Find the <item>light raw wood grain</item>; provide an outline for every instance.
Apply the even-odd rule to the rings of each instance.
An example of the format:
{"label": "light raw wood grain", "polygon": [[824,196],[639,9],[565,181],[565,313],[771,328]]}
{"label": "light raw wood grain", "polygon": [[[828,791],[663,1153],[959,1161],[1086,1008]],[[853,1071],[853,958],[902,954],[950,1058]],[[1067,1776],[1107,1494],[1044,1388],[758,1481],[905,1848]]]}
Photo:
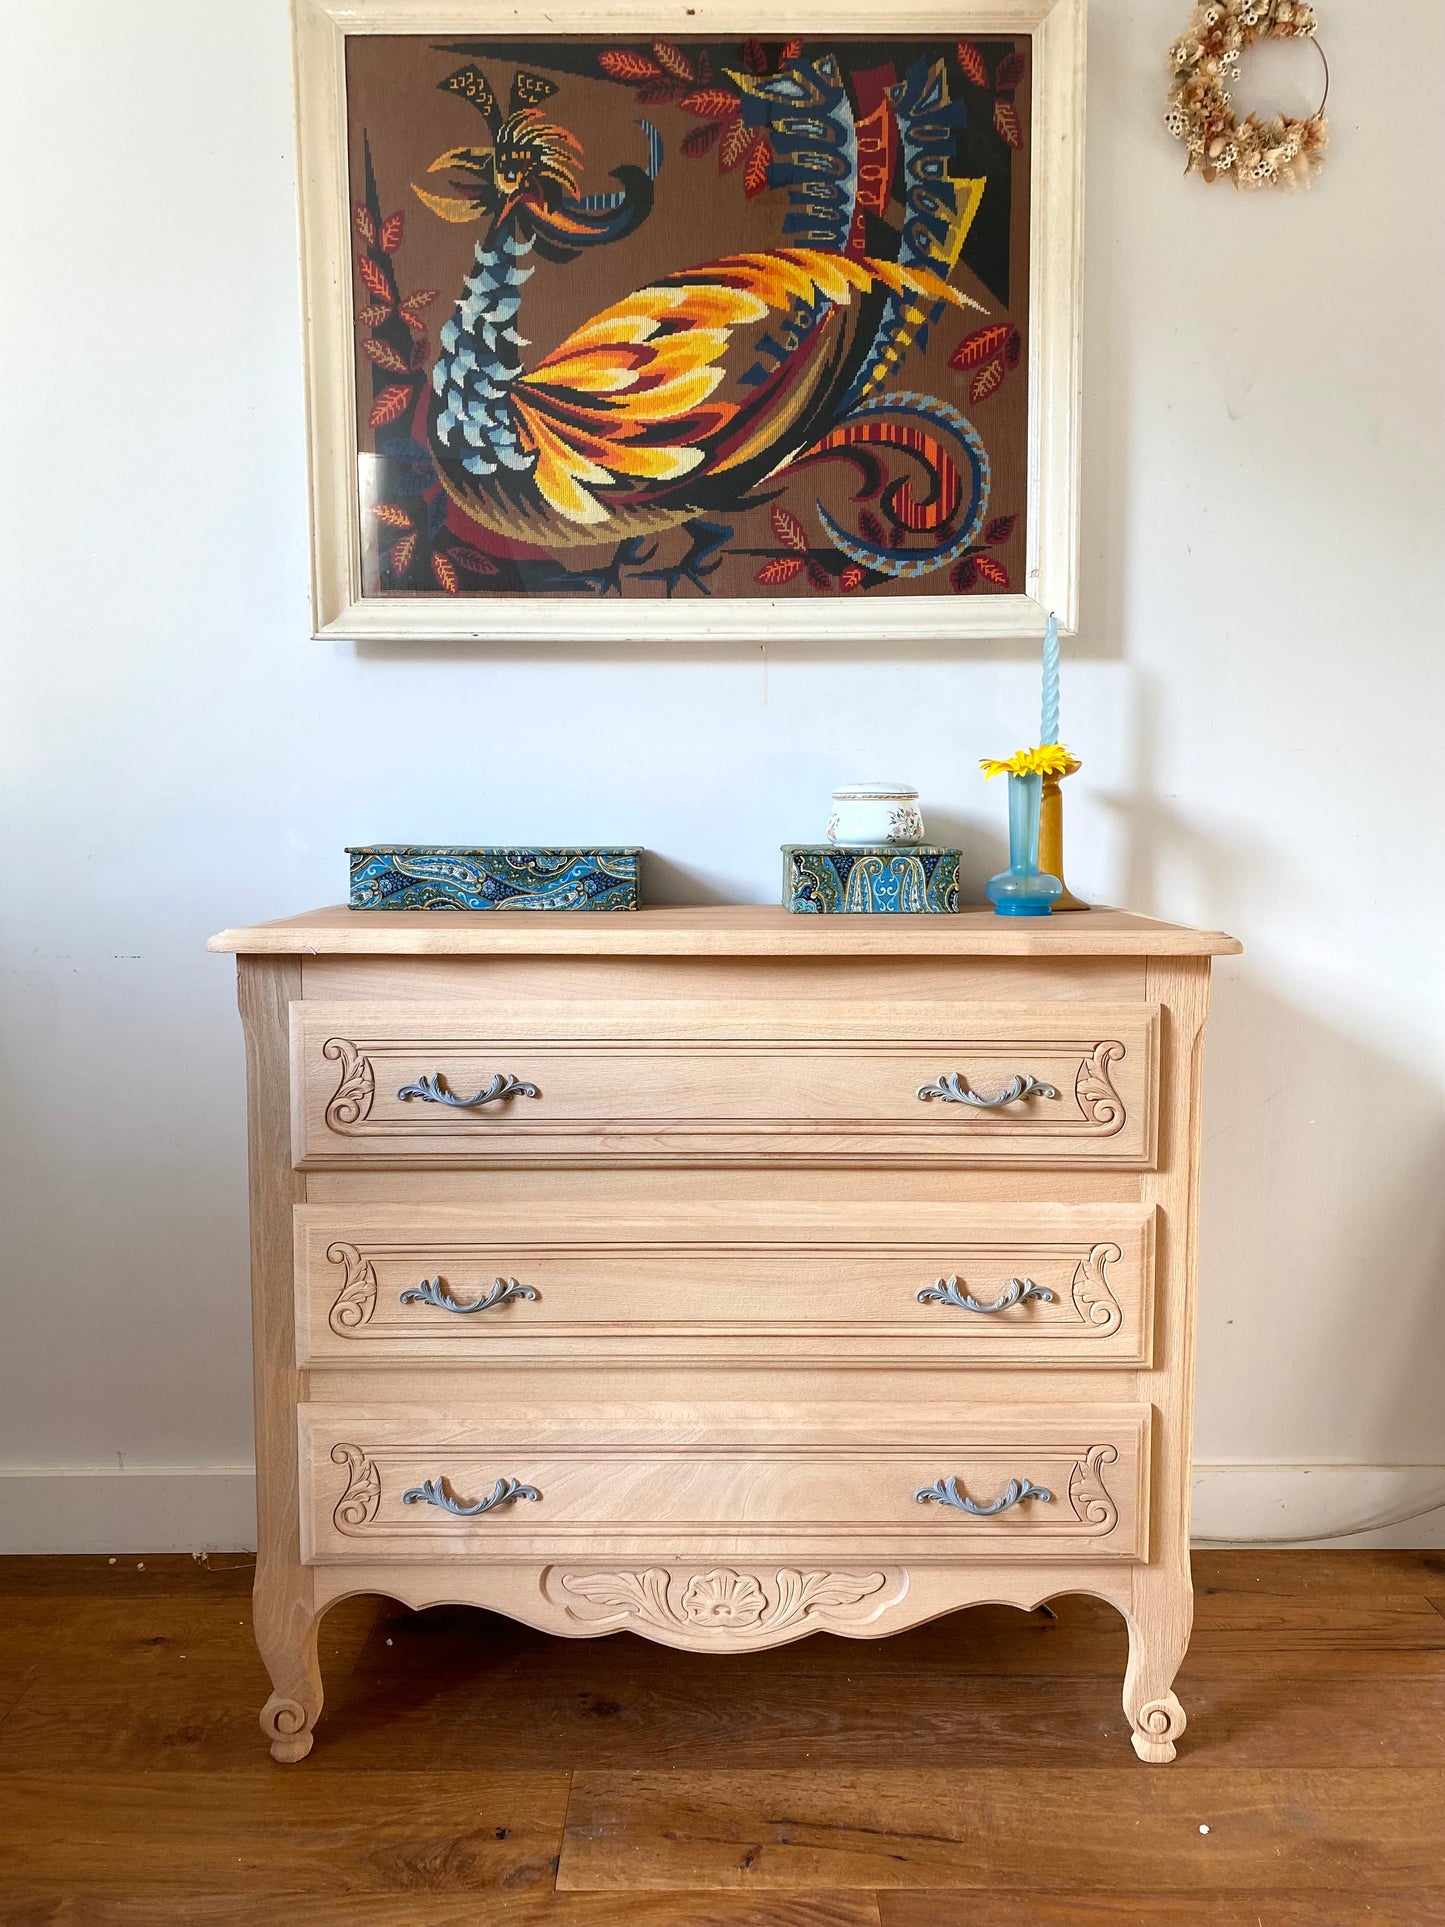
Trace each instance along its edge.
{"label": "light raw wood grain", "polygon": [[[1109,1406],[784,1408],[727,1406],[498,1409],[485,1419],[440,1408],[302,1406],[302,1556],[311,1563],[411,1560],[735,1558],[744,1545],[784,1560],[861,1570],[886,1559],[1131,1559],[1147,1556],[1148,1410]],[[743,1598],[657,1629],[687,1633],[695,1622],[716,1631],[721,1649],[755,1646],[771,1624],[752,1585]],[[1050,1495],[984,1518],[916,1499],[917,1492],[951,1476],[977,1504],[995,1504],[1012,1481],[1031,1481]],[[413,1496],[433,1479],[467,1506],[485,1498],[499,1482],[518,1481],[538,1496],[464,1518]],[[895,1623],[907,1623],[907,1575],[865,1589],[877,1609],[900,1607]],[[548,1615],[539,1600],[535,1612],[551,1630],[597,1630],[597,1622],[565,1607]],[[815,1627],[800,1616],[779,1623],[790,1638]],[[544,1576],[542,1594],[559,1605]]]}
{"label": "light raw wood grain", "polygon": [[1154,1370],[1140,1375],[1140,1392],[1151,1400],[1155,1415],[1151,1531],[1156,1553],[1149,1567],[1135,1573],[1129,1614],[1130,1656],[1124,1684],[1124,1706],[1132,1724],[1134,1749],[1146,1763],[1171,1762],[1187,1719],[1172,1683],[1188,1648],[1193,1609],[1189,1562],[1197,1196],[1200,1156],[1201,1061],[1209,995],[1209,965],[1202,960],[1150,961],[1150,990],[1165,1008],[1163,1050],[1167,1056],[1157,1169],[1140,1187],[1143,1200],[1158,1209],[1159,1347]]}
{"label": "light raw wood grain", "polygon": [[[831,1676],[812,1631],[864,1640],[937,1623],[933,1676],[960,1671],[943,1617],[966,1605],[1022,1608],[1082,1591],[1097,1601],[1092,1665],[1114,1669],[1128,1622],[1125,1707],[1141,1758],[1172,1759],[1183,1719],[1173,1687],[1189,1634],[1188,1482],[1200,1052],[1211,958],[1233,942],[1094,911],[1059,922],[1088,940],[1053,952],[982,921],[860,919],[834,936],[849,982],[812,994],[829,958],[809,956],[780,912],[738,911],[515,921],[444,918],[353,921],[342,911],[293,924],[274,965],[243,949],[246,970],[281,972],[253,1014],[253,1131],[263,1424],[301,1430],[304,1498],[292,1491],[294,1442],[272,1443],[279,1527],[257,1573],[264,1649],[288,1715],[277,1754],[304,1752],[321,1700],[313,1650],[319,1612],[358,1593],[473,1605],[578,1641],[621,1627],[697,1654],[766,1655],[785,1644],[799,1677]],[[991,1096],[1017,1070],[1070,1093],[992,1112],[918,1101],[918,1084],[957,1069]],[[395,1096],[402,1083],[438,1074],[466,1093],[499,1070],[544,1091],[474,1115]],[[996,1297],[1014,1276],[1043,1283],[1053,1299],[986,1315],[919,1302],[918,1291],[951,1274]],[[1318,1623],[1284,1602],[1301,1673],[1331,1665],[1356,1634],[1326,1608]],[[1206,1631],[1198,1662],[1263,1676],[1279,1653],[1234,1625]],[[1030,1478],[1053,1495],[980,1518],[912,1496],[950,1475],[980,1504]],[[463,1302],[514,1276],[539,1295],[468,1315],[400,1296],[441,1276]],[[1387,1621],[1421,1673],[1435,1671],[1438,1616],[1424,1601]],[[1082,1126],[1035,1119],[1035,1103],[1083,1106],[1081,1076],[1102,1042],[1120,1043]],[[1108,1243],[1101,1325],[1079,1330],[1078,1265]],[[427,1497],[472,1505],[510,1477],[540,1492],[465,1518]],[[276,1123],[289,1098],[300,1155],[331,1166],[298,1174]],[[952,1162],[933,1172],[909,1162],[936,1133]],[[297,1050],[280,1059],[280,1004],[289,998]],[[321,968],[296,945],[303,924],[326,957]],[[1130,994],[1093,1001],[1106,981]]]}
{"label": "light raw wood grain", "polygon": [[254,1594],[255,1640],[274,1687],[260,1717],[275,1758],[288,1763],[305,1757],[322,1701],[322,1684],[317,1655],[318,1614],[314,1602],[312,1577],[301,1562],[295,1410],[304,1395],[304,1381],[296,1366],[290,1282],[291,1210],[304,1194],[304,1183],[292,1172],[287,1149],[288,1095],[287,1052],[288,1007],[300,990],[300,970],[294,960],[241,958],[239,965],[239,1000],[245,1035],[248,1091],[258,1554]]}
{"label": "light raw wood grain", "polygon": [[1071,630],[1077,605],[1085,4],[1076,0],[899,0],[889,11],[890,32],[933,37],[995,32],[1032,35],[1028,490],[1025,593],[983,597],[922,596],[810,599],[677,598],[598,600],[579,610],[575,597],[362,597],[353,321],[344,291],[350,282],[351,242],[345,135],[345,41],[350,34],[403,32],[436,38],[484,32],[529,39],[567,33],[638,34],[876,34],[878,11],[864,0],[787,0],[766,18],[733,0],[656,0],[617,8],[585,0],[554,0],[544,11],[503,0],[480,18],[473,0],[293,0],[311,495],[313,632],[326,638],[572,640],[583,631],[593,641],[811,637],[863,639],[1039,636],[1049,609]]}
{"label": "light raw wood grain", "polygon": [[[330,1005],[307,1000],[293,1006],[294,1153],[297,1165],[549,1161],[752,1165],[760,1159],[880,1165],[897,1162],[1106,1164],[1143,1169],[1153,1160],[1157,1113],[1158,1005],[986,1005],[735,1002],[725,999],[726,971],[720,969],[718,995],[708,1003]],[[468,1099],[509,1078],[519,1093],[463,1110],[424,1093],[439,1076],[451,1096]],[[947,1075],[996,1108],[926,1096]]]}
{"label": "light raw wood grain", "polygon": [[502,1004],[531,999],[560,1004],[712,1000],[723,981],[729,1001],[869,1002],[873,1005],[940,1001],[979,1004],[1072,1000],[1100,1004],[1139,1003],[1146,997],[1147,958],[1100,956],[1073,958],[1062,973],[1051,957],[796,954],[782,957],[699,955],[528,955],[505,951],[468,955],[308,955],[302,959],[304,996],[326,1003],[429,1002],[484,993]]}
{"label": "light raw wood grain", "polygon": [[[832,1210],[761,1203],[741,1214],[687,1209],[649,1219],[583,1218],[576,1211],[504,1215],[493,1209],[300,1206],[296,1213],[297,1341],[301,1362],[354,1365],[424,1359],[457,1363],[499,1358],[565,1361],[748,1358],[760,1365],[817,1361],[1114,1365],[1147,1362],[1152,1340],[1152,1216],[1142,1207],[1033,1206],[1011,1215],[998,1207],[883,1207],[841,1228]],[[948,1282],[979,1311],[942,1301]]]}
{"label": "light raw wood grain", "polygon": [[1085,958],[1237,955],[1241,947],[1235,938],[1102,908],[1046,920],[1001,919],[990,909],[970,909],[953,916],[799,916],[770,905],[665,906],[611,914],[412,912],[353,911],[340,905],[222,932],[208,940],[211,951],[307,956],[485,956],[714,957],[894,959],[911,957],[1072,959]]}

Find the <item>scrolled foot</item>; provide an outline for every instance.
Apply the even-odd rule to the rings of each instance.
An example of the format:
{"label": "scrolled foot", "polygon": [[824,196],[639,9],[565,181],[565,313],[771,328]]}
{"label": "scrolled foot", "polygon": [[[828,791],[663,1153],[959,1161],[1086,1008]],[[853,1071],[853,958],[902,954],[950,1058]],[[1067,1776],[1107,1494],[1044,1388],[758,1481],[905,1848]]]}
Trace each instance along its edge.
{"label": "scrolled foot", "polygon": [[1133,1720],[1132,1744],[1139,1759],[1150,1764],[1166,1764],[1176,1758],[1176,1742],[1183,1733],[1188,1721],[1178,1698],[1171,1691],[1165,1697],[1152,1701],[1139,1709]]}
{"label": "scrolled foot", "polygon": [[272,1694],[260,1714],[260,1726],[271,1742],[271,1755],[277,1762],[288,1764],[299,1762],[310,1752],[313,1742],[313,1717],[297,1701]]}

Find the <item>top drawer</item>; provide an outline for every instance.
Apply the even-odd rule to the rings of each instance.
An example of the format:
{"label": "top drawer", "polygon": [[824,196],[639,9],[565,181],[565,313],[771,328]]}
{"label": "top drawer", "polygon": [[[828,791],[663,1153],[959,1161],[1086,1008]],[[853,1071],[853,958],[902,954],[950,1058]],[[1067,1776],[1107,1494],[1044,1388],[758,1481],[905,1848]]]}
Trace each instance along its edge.
{"label": "top drawer", "polygon": [[791,1002],[630,1002],[498,1004],[479,999],[443,1003],[333,1004],[306,1001],[292,1006],[294,1158],[300,1167],[360,1166],[800,1164],[1153,1166],[1156,1152],[1159,1012],[1156,1005]]}

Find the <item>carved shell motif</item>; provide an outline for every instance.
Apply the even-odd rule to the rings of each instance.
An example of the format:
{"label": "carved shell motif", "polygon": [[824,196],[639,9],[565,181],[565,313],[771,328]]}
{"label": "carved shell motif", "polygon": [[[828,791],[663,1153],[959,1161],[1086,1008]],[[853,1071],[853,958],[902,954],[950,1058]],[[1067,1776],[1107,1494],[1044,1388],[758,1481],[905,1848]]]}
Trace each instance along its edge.
{"label": "carved shell motif", "polygon": [[333,1512],[333,1523],[339,1532],[351,1536],[365,1529],[375,1518],[381,1498],[380,1475],[374,1462],[358,1446],[340,1443],[333,1447],[330,1455],[334,1464],[348,1466],[348,1484]]}
{"label": "carved shell motif", "polygon": [[337,1087],[325,1109],[325,1122],[330,1129],[343,1131],[365,1120],[369,1115],[375,1095],[375,1081],[372,1063],[353,1042],[341,1038],[330,1038],[322,1046],[322,1057],[340,1065],[340,1077]]}
{"label": "carved shell motif", "polygon": [[673,1636],[673,1643],[703,1646],[721,1639],[752,1638],[765,1644],[783,1634],[843,1627],[873,1619],[907,1592],[907,1574],[901,1571],[843,1572],[791,1569],[742,1571],[726,1568],[687,1572],[654,1567],[643,1570],[597,1572],[550,1569],[543,1575],[543,1591],[565,1607],[568,1617],[592,1627],[636,1625]]}
{"label": "carved shell motif", "polygon": [[1076,1268],[1072,1283],[1072,1300],[1080,1318],[1101,1336],[1107,1336],[1118,1330],[1122,1320],[1121,1310],[1107,1283],[1107,1265],[1121,1260],[1122,1252],[1118,1245],[1100,1244],[1094,1246]]}
{"label": "carved shell motif", "polygon": [[328,1247],[326,1255],[329,1263],[344,1265],[344,1282],[328,1314],[328,1324],[339,1335],[347,1335],[369,1321],[375,1307],[377,1292],[377,1280],[374,1267],[353,1244],[337,1242]]}

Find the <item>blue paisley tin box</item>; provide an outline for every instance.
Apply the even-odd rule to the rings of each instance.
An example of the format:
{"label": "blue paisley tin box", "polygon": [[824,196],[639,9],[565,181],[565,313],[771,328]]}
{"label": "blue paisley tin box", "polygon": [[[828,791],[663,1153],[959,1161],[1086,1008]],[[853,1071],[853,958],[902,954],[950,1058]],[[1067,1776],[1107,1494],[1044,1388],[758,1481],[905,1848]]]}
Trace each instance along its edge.
{"label": "blue paisley tin box", "polygon": [[820,914],[955,914],[958,910],[958,873],[961,851],[932,845],[855,845],[847,848],[831,845],[782,845],[784,859],[783,904],[790,912]]}
{"label": "blue paisley tin box", "polygon": [[420,846],[383,844],[347,847],[350,864],[349,908],[360,910],[557,911],[627,911],[639,908],[640,848]]}

